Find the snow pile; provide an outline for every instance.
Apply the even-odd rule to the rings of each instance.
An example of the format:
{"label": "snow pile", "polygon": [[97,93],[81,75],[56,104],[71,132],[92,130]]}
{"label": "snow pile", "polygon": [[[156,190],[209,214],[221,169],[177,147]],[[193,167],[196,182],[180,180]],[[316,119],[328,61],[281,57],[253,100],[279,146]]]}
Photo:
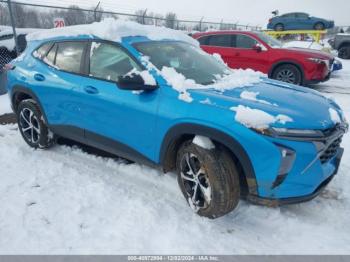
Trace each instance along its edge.
{"label": "snow pile", "polygon": [[212,56],[218,61],[223,64],[227,66],[227,62],[226,64],[225,61],[222,59],[221,55],[217,53],[213,53]]}
{"label": "snow pile", "polygon": [[8,96],[9,95],[0,95],[0,116],[8,113],[11,113],[12,111],[10,104],[10,100]]}
{"label": "snow pile", "polygon": [[215,146],[211,140],[207,137],[196,135],[198,136],[195,136],[192,142],[192,143],[197,145],[205,149],[210,150],[215,148]]}
{"label": "snow pile", "polygon": [[186,79],[185,76],[179,73],[173,68],[163,67],[160,73],[168,83],[170,85],[179,92],[179,99],[183,100],[186,102],[192,102],[193,100],[188,91],[189,90],[201,89],[199,90],[207,89],[211,89],[223,92],[226,90],[252,85],[260,82],[263,74],[254,71],[249,69],[245,70],[240,69],[236,70],[228,70],[228,74],[222,77],[218,77],[216,82],[209,85],[205,85],[197,84],[194,80],[190,79]]}
{"label": "snow pile", "polygon": [[[0,41],[0,47],[4,47],[10,51],[14,50],[15,48],[15,42],[13,36],[12,38],[3,40]],[[23,34],[27,34],[32,32],[36,32],[41,30],[43,29],[29,28],[16,28],[16,32],[17,36]],[[2,31],[0,33],[0,37],[4,36],[13,35],[13,31],[11,27],[9,27]]]}
{"label": "snow pile", "polygon": [[278,123],[285,124],[288,122],[292,122],[293,120],[289,117],[285,115],[281,114],[274,116],[268,113],[261,110],[255,109],[241,105],[240,105],[236,107],[232,107],[231,110],[236,112],[235,119],[238,122],[244,125],[249,128],[254,128],[259,129],[268,128],[271,124]]}
{"label": "snow pile", "polygon": [[[263,104],[272,105],[271,103],[265,100],[258,99],[257,97],[259,94],[259,92],[244,91],[240,94],[240,98],[247,100],[248,100],[261,103]],[[276,106],[279,106],[275,104],[273,104]]]}
{"label": "snow pile", "polygon": [[134,68],[134,69],[130,71],[127,75],[128,76],[137,75],[141,76],[144,81],[145,85],[155,86],[157,85],[156,81],[153,76],[152,76],[148,70],[138,71],[138,70]]}
{"label": "snow pile", "polygon": [[321,51],[325,50],[325,47],[322,45],[316,42],[304,41],[291,41],[283,44],[283,47],[286,48],[304,48],[317,50]]}
{"label": "snow pile", "polygon": [[336,124],[340,123],[341,121],[340,117],[338,113],[335,109],[331,108],[329,110],[330,117],[332,121]]}
{"label": "snow pile", "polygon": [[84,35],[88,35],[111,41],[121,42],[123,37],[136,36],[144,36],[152,40],[160,40],[169,39],[187,42],[198,47],[199,44],[196,40],[181,31],[171,29],[163,27],[158,27],[150,25],[144,25],[131,21],[127,21],[120,19],[117,20],[113,18],[107,18],[100,22],[95,22],[91,24],[77,25],[59,28],[50,29],[39,32],[35,32],[27,35],[27,40],[30,41],[47,39],[57,37],[72,37]]}

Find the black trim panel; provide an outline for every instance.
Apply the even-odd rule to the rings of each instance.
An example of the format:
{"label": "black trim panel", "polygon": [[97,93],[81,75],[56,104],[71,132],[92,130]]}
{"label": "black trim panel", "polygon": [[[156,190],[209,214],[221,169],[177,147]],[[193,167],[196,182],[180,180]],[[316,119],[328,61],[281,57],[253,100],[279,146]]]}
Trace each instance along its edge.
{"label": "black trim panel", "polygon": [[174,142],[182,136],[187,135],[200,135],[208,137],[224,145],[230,149],[232,153],[236,156],[242,166],[244,173],[246,177],[246,181],[248,185],[249,193],[252,194],[257,194],[257,184],[254,170],[252,164],[248,155],[242,146],[231,136],[218,130],[208,127],[201,125],[186,123],[176,125],[170,129],[164,137],[160,152],[160,161],[161,165],[165,165],[166,159],[165,159],[168,150]]}
{"label": "black trim panel", "polygon": [[56,134],[63,137],[97,148],[104,151],[138,163],[147,165],[153,167],[159,166],[158,164],[148,158],[137,151],[126,145],[120,142],[114,140],[86,130],[76,127],[72,126],[60,125],[50,125],[49,128]]}

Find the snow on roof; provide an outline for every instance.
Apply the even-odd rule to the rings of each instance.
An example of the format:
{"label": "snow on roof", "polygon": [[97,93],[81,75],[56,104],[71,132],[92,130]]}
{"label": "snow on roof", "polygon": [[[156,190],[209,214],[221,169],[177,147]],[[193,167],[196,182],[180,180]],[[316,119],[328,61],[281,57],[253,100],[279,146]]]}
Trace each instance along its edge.
{"label": "snow on roof", "polygon": [[[44,29],[32,28],[16,28],[16,31],[17,35],[22,34],[26,34],[38,31],[42,31]],[[10,27],[6,27],[6,28],[0,31],[0,36],[8,35],[12,35],[13,33],[13,29]]]}
{"label": "snow on roof", "polygon": [[120,19],[117,20],[113,18],[107,18],[100,22],[95,22],[91,24],[77,25],[59,28],[50,29],[39,32],[32,33],[26,36],[28,41],[48,39],[58,37],[72,37],[84,35],[91,35],[102,39],[120,42],[123,37],[138,36],[144,36],[151,40],[162,40],[167,39],[187,42],[198,47],[199,44],[196,40],[181,31],[171,29],[163,27],[159,27],[151,25],[142,25],[132,21],[127,21]]}

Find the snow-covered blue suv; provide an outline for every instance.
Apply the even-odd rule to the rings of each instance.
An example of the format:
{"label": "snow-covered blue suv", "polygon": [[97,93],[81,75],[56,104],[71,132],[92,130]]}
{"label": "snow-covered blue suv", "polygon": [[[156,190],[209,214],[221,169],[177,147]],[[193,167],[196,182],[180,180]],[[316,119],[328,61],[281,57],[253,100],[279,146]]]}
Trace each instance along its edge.
{"label": "snow-covered blue suv", "polygon": [[267,79],[252,71],[230,70],[220,61],[220,57],[208,55],[202,51],[193,39],[177,32],[113,20],[87,26],[59,29],[30,36],[27,51],[7,68],[7,86],[14,111],[17,115],[19,129],[26,143],[35,148],[47,148],[53,145],[57,136],[66,137],[138,162],[162,167],[165,172],[177,170],[179,187],[189,204],[199,215],[214,218],[224,215],[236,207],[240,197],[265,205],[275,205],[299,202],[313,198],[329,183],[337,171],[343,151],[340,145],[343,134],[347,131],[348,125],[342,112],[337,104],[312,90]]}

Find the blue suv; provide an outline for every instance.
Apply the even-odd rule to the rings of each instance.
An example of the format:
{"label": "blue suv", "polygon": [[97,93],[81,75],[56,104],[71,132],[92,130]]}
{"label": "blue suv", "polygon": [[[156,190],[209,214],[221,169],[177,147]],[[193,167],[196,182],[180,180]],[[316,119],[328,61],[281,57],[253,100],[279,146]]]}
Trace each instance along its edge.
{"label": "blue suv", "polygon": [[245,71],[236,71],[237,77],[230,80],[238,82],[236,88],[220,89],[217,79],[234,73],[219,61],[190,43],[171,39],[155,40],[145,36],[131,36],[112,41],[89,35],[54,36],[50,38],[29,41],[26,52],[7,67],[7,88],[13,109],[17,116],[20,134],[29,146],[43,149],[51,147],[57,137],[65,137],[103,150],[137,162],[161,167],[165,172],[176,171],[180,188],[190,207],[201,216],[212,218],[223,216],[234,209],[242,197],[255,203],[273,206],[306,201],[316,196],[331,180],[337,172],[343,151],[340,145],[342,137],[349,128],[342,111],[337,104],[314,91],[264,78],[251,82],[241,81]]}

